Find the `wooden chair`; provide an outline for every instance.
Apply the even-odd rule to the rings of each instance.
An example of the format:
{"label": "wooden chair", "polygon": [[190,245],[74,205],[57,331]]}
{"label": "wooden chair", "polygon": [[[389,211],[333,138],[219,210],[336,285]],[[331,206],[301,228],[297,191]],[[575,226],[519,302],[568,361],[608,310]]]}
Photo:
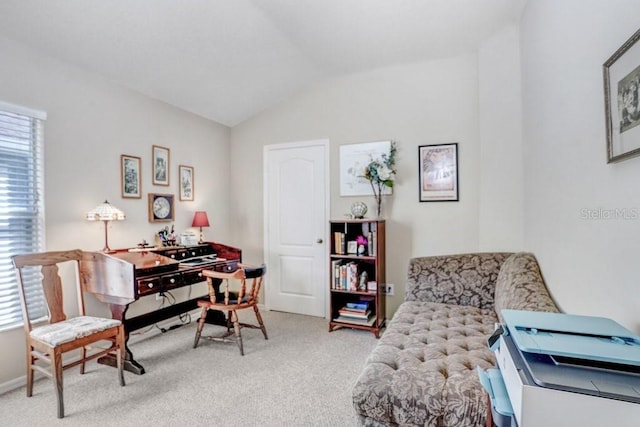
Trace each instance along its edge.
{"label": "wooden chair", "polygon": [[[233,272],[222,272],[210,270],[203,270],[202,274],[207,280],[209,291],[209,300],[198,300],[198,305],[203,309],[197,327],[193,348],[197,347],[206,319],[208,310],[219,310],[227,313],[227,333],[221,336],[211,336],[203,337],[214,341],[229,342],[236,342],[242,355],[244,355],[241,327],[261,329],[266,341],[268,339],[267,332],[258,308],[258,297],[266,270],[266,266],[252,267],[242,264],[238,264],[238,269]],[[236,311],[252,307],[259,325],[240,323]],[[240,283],[239,290],[235,291],[230,288],[230,281],[236,281]],[[216,283],[214,279],[222,282],[220,286],[224,288],[216,293]],[[230,329],[233,324],[233,331]],[[247,286],[247,281],[251,282]]]}
{"label": "wooden chair", "polygon": [[[119,320],[86,316],[83,293],[85,288],[79,279],[79,264],[83,254],[81,250],[63,251],[39,253],[13,256],[12,258],[17,274],[26,339],[27,361],[27,397],[32,396],[35,369],[53,379],[57,400],[57,418],[64,418],[63,383],[63,370],[79,365],[81,374],[85,374],[85,362],[110,353],[116,352],[117,369],[120,385],[124,387],[123,364],[125,353],[125,328]],[[40,279],[49,314],[49,323],[34,327],[29,317],[24,282]],[[79,317],[67,318],[63,308],[63,294],[62,281],[59,274],[58,265],[67,262],[74,262],[78,296]],[[80,348],[80,359],[64,363],[62,354]],[[110,347],[91,349],[89,345],[103,340],[110,341]]]}

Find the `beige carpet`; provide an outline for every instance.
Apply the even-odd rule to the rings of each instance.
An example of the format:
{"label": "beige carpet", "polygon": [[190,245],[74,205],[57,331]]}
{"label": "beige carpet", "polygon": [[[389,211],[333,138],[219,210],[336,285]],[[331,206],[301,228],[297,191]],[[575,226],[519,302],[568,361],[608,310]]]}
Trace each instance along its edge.
{"label": "beige carpet", "polygon": [[[131,347],[135,357],[148,372],[140,376],[125,372],[126,387],[118,386],[115,369],[92,362],[83,377],[77,368],[65,371],[65,419],[57,420],[55,397],[51,381],[44,378],[36,382],[33,396],[27,399],[24,387],[0,396],[0,415],[3,425],[14,426],[243,426],[355,426],[356,418],[351,399],[352,387],[368,355],[377,341],[371,332],[343,329],[329,333],[326,319],[274,312],[263,312],[270,340],[264,340],[260,330],[243,329],[245,356],[241,357],[236,345],[201,340],[197,349],[192,348],[196,320],[180,328],[133,343]],[[205,333],[223,331],[217,326],[205,325]],[[241,313],[241,321],[253,320],[253,312]]]}

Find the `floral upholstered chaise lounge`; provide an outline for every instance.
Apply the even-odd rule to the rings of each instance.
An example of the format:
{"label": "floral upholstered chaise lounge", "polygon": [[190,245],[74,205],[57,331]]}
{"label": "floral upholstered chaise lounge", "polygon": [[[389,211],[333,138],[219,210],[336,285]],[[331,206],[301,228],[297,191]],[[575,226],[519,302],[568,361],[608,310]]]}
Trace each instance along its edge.
{"label": "floral upholstered chaise lounge", "polygon": [[353,402],[361,424],[367,426],[481,426],[485,424],[487,413],[486,395],[479,382],[476,366],[486,369],[495,365],[495,358],[485,342],[501,319],[500,311],[505,308],[527,310],[559,312],[558,308],[549,294],[533,253],[482,253],[412,258],[409,264],[405,301],[401,304],[380,340],[368,358],[353,390]]}

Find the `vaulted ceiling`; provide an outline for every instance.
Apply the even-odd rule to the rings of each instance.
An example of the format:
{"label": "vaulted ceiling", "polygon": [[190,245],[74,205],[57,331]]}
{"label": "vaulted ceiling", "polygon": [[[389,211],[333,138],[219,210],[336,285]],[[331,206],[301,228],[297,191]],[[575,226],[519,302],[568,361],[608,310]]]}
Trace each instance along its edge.
{"label": "vaulted ceiling", "polygon": [[154,98],[226,125],[232,126],[321,80],[343,74],[397,64],[414,62],[456,55],[477,49],[480,42],[510,23],[518,22],[527,0],[108,0],[0,0],[0,35],[51,56],[100,74],[117,83]]}

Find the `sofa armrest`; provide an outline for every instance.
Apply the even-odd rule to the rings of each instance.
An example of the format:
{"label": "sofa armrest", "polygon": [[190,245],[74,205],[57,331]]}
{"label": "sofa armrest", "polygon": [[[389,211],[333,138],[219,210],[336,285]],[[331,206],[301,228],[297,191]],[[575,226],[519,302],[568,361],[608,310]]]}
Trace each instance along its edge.
{"label": "sofa armrest", "polygon": [[512,255],[503,264],[495,286],[495,310],[501,323],[503,320],[501,310],[506,309],[537,311],[560,312],[546,286],[536,258],[532,253],[520,252]]}
{"label": "sofa armrest", "polygon": [[512,253],[475,253],[412,258],[409,263],[405,295],[405,301],[420,301],[464,305],[487,309],[494,309],[495,284],[502,264]]}

